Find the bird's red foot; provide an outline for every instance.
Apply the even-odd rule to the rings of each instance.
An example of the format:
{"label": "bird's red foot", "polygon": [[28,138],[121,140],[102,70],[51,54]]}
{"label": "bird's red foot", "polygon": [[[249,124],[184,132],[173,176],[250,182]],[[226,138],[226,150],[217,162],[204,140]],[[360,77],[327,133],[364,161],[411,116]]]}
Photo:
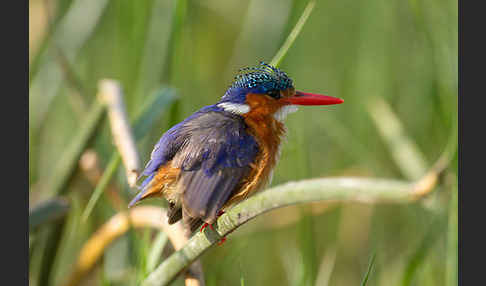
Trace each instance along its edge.
{"label": "bird's red foot", "polygon": [[212,224],[204,223],[201,228],[200,231],[201,233],[208,225],[214,232],[214,228]]}
{"label": "bird's red foot", "polygon": [[[201,233],[208,225],[214,232],[214,228],[212,224],[204,223],[201,228],[200,231]],[[216,244],[221,245],[226,241],[226,237],[224,237]]]}
{"label": "bird's red foot", "polygon": [[[214,232],[214,229],[213,225],[208,223],[204,223],[201,228],[200,231],[201,232],[207,227],[209,226]],[[226,237],[224,237],[216,244],[221,245],[226,241]],[[220,210],[217,215],[217,217],[218,217],[225,213],[224,211]]]}
{"label": "bird's red foot", "polygon": [[[204,223],[201,228],[200,231],[201,233],[208,225],[213,231],[214,229],[214,228],[212,224]],[[217,213],[217,217],[218,217],[225,213],[225,212],[221,210]]]}

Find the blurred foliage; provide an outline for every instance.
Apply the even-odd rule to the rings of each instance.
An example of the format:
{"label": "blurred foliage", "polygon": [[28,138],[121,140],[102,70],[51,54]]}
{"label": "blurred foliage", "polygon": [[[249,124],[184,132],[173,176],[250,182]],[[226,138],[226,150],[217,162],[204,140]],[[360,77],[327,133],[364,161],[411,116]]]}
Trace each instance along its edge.
{"label": "blurred foliage", "polygon": [[[29,132],[29,201],[33,207],[52,195],[49,180],[70,170],[57,170],[68,159],[63,156],[89,118],[89,110],[94,107],[98,81],[103,78],[116,78],[123,86],[128,113],[132,118],[162,84],[175,89],[179,100],[147,126],[148,134],[137,142],[141,157],[146,162],[153,146],[165,130],[203,106],[213,104],[225,91],[238,68],[255,65],[261,60],[270,62],[303,12],[308,1],[276,0],[259,1],[125,0],[29,0],[30,119]],[[296,179],[326,176],[357,176],[406,178],[394,157],[389,141],[381,136],[370,113],[369,102],[376,98],[384,100],[399,119],[404,133],[422,154],[429,168],[446,146],[457,118],[458,68],[457,1],[446,0],[416,1],[353,0],[331,1],[320,0],[280,66],[293,78],[297,89],[341,97],[346,101],[343,105],[324,107],[303,107],[287,119],[288,138],[274,176],[273,185]],[[277,217],[269,213],[251,222],[259,227],[244,226],[221,247],[214,248],[202,257],[207,285],[313,285],[329,261],[324,259],[329,251],[336,251],[329,276],[318,281],[328,281],[330,285],[359,285],[366,275],[372,251],[377,254],[366,285],[457,285],[457,154],[444,181],[426,200],[406,205],[382,205],[342,204],[313,213],[305,205],[296,212],[284,211]],[[96,184],[78,167],[60,192],[71,202],[63,220],[31,232],[29,242],[29,285],[59,285],[68,277],[82,245],[99,227],[117,212],[126,209],[126,204],[136,192],[127,186],[123,168],[118,168],[112,181],[95,206],[87,221],[81,222],[81,217]],[[109,247],[97,267],[83,280],[82,285],[133,285],[142,280],[153,266],[155,244],[163,244],[157,230],[129,231]],[[114,151],[108,123],[102,120],[93,137],[82,144],[96,152],[99,172],[103,173]],[[165,247],[161,253],[164,258],[172,252],[171,247]],[[48,231],[59,239],[47,240]],[[159,200],[150,200],[149,204],[164,204]],[[183,285],[181,278],[173,284]]]}

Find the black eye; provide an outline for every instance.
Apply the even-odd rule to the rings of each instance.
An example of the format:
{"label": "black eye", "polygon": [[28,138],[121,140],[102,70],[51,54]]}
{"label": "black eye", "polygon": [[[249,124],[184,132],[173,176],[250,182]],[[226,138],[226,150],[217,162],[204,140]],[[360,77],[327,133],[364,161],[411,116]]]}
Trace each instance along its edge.
{"label": "black eye", "polygon": [[276,99],[279,99],[281,97],[280,92],[281,91],[276,90],[272,90],[270,91],[266,94]]}

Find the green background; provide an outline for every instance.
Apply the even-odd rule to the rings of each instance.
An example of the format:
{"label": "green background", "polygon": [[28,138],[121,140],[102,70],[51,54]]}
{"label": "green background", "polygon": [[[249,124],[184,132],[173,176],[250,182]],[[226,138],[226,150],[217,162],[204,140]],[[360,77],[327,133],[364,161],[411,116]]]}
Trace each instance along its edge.
{"label": "green background", "polygon": [[[143,164],[148,160],[152,147],[167,129],[203,106],[215,103],[224,93],[239,68],[257,65],[260,60],[270,62],[303,12],[308,1],[274,0],[259,1],[73,0],[29,0],[30,119],[29,128],[29,196],[31,208],[49,195],[49,180],[59,176],[57,166],[65,160],[64,153],[86,121],[86,115],[95,98],[99,79],[116,78],[123,87],[128,115],[134,116],[150,95],[169,87],[174,89],[178,101],[155,111],[156,119],[138,145]],[[343,98],[345,104],[325,107],[302,107],[286,120],[288,134],[272,185],[305,178],[331,176],[358,176],[403,179],[412,179],[414,175],[403,170],[412,156],[394,157],[394,147],[401,142],[385,139],[371,116],[379,114],[374,104],[378,99],[386,102],[399,120],[405,134],[428,169],[437,160],[446,147],[456,125],[458,84],[457,2],[446,0],[419,1],[352,0],[332,1],[320,0],[280,66],[293,80],[297,90],[320,93]],[[419,202],[403,205],[340,203],[326,204],[320,203],[288,208],[265,214],[238,229],[223,246],[213,248],[202,257],[207,285],[359,285],[365,274],[372,254],[377,253],[374,267],[367,285],[457,285],[457,154],[434,192]],[[29,255],[29,285],[43,285],[48,270],[50,285],[59,285],[69,274],[84,242],[117,211],[107,195],[102,195],[87,222],[81,221],[81,215],[95,187],[81,170],[77,170],[63,189],[62,196],[68,198],[71,206],[61,226],[55,225],[60,239],[51,259],[42,253],[41,230],[30,232]],[[82,285],[135,285],[148,275],[146,259],[157,231],[146,229],[128,232],[109,246],[93,271],[83,278]],[[104,119],[87,146],[97,152],[101,171],[105,168],[114,149],[108,121]],[[124,205],[134,196],[135,191],[127,186],[124,169],[120,166],[111,184]],[[388,117],[378,117],[385,127],[390,125]],[[164,204],[161,200],[150,200],[146,204]],[[172,252],[168,244],[164,251],[164,258]],[[173,284],[182,286],[183,280],[179,279]]]}

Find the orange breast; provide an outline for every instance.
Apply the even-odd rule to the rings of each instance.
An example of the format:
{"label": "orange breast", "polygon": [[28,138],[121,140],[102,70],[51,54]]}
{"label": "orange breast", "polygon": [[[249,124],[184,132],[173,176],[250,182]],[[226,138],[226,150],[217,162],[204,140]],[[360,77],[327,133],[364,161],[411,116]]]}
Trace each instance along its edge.
{"label": "orange breast", "polygon": [[256,94],[248,94],[246,102],[250,107],[250,112],[243,115],[246,123],[250,128],[250,133],[254,136],[258,143],[261,150],[252,167],[250,174],[243,183],[241,188],[230,199],[223,208],[227,207],[242,200],[251,194],[263,188],[268,183],[279,156],[281,140],[286,131],[284,125],[273,117],[274,113],[280,109],[283,105],[276,100],[264,95]]}

